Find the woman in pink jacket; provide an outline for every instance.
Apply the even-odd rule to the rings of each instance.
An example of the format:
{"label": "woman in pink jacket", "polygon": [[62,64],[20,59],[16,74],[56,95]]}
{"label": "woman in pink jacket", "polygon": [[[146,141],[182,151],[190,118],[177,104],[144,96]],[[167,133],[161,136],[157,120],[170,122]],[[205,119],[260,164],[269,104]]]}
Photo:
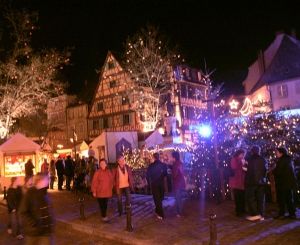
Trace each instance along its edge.
{"label": "woman in pink jacket", "polygon": [[243,168],[245,161],[244,156],[245,158],[245,151],[242,149],[238,149],[234,154],[230,164],[231,164],[231,169],[233,170],[234,174],[229,180],[229,185],[233,192],[235,204],[235,209],[237,217],[238,216],[242,216],[245,212],[245,188],[244,184],[245,180],[245,172]]}
{"label": "woman in pink jacket", "polygon": [[107,212],[107,207],[108,199],[113,196],[112,195],[113,181],[113,177],[112,173],[107,167],[107,163],[105,159],[101,159],[100,162],[100,166],[99,170],[96,171],[93,177],[92,182],[91,188],[93,195],[97,199],[102,217],[102,221],[106,222],[108,221]]}

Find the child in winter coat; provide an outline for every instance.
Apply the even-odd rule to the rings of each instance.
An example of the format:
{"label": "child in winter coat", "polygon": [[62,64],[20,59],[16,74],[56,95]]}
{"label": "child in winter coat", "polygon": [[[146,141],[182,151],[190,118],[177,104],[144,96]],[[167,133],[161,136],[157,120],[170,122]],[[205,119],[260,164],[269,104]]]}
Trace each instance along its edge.
{"label": "child in winter coat", "polygon": [[14,235],[20,240],[24,238],[22,234],[21,233],[21,228],[20,219],[18,213],[18,212],[22,197],[22,190],[20,180],[20,178],[16,177],[12,177],[11,180],[11,184],[7,192],[7,205],[9,217],[8,225],[7,230],[8,234],[12,234]]}

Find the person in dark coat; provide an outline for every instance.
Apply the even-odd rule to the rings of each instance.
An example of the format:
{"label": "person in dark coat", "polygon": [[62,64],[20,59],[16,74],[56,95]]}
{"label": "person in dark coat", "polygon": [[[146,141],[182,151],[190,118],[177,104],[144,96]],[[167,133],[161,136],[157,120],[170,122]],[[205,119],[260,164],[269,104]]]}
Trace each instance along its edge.
{"label": "person in dark coat", "polygon": [[64,165],[63,161],[59,155],[57,162],[56,160],[56,167],[58,179],[58,190],[62,190],[62,187],[64,179]]}
{"label": "person in dark coat", "polygon": [[267,172],[267,163],[265,159],[260,155],[260,148],[257,146],[253,146],[251,149],[251,154],[248,159],[247,171],[245,177],[245,184],[246,198],[248,209],[250,215],[246,218],[251,221],[259,220],[263,220],[264,211],[265,207],[265,189],[267,182],[266,176]]}
{"label": "person in dark coat", "polygon": [[296,179],[294,171],[293,162],[291,156],[289,156],[286,148],[281,147],[276,149],[276,153],[277,161],[275,169],[274,168],[273,173],[275,180],[277,199],[279,210],[278,216],[274,217],[280,219],[285,218],[285,211],[287,207],[289,215],[288,217],[293,219],[296,218],[295,212],[295,208],[293,194],[293,190],[297,187]]}
{"label": "person in dark coat", "polygon": [[173,160],[172,171],[173,185],[173,189],[175,193],[177,215],[177,217],[180,217],[182,214],[183,205],[182,198],[182,193],[185,189],[185,181],[183,173],[183,165],[181,161],[180,162],[180,157],[179,152],[175,151],[173,151],[172,154]]}
{"label": "person in dark coat", "polygon": [[16,177],[12,177],[11,180],[11,184],[7,191],[7,196],[6,198],[7,202],[7,206],[9,215],[9,219],[7,229],[8,234],[12,234],[16,236],[19,240],[24,238],[21,232],[21,224],[18,212],[19,210],[20,205],[22,197],[22,190],[20,180],[20,178]]}
{"label": "person in dark coat", "polygon": [[49,203],[49,199],[47,194],[47,190],[49,183],[48,177],[43,174],[38,173],[33,179],[33,186],[29,188],[22,199],[19,212],[22,219],[22,223],[24,228],[25,237],[25,241],[27,245],[44,244],[52,244],[52,236],[54,225],[54,221],[51,208]]}
{"label": "person in dark coat", "polygon": [[74,177],[74,164],[73,160],[72,160],[70,155],[68,156],[67,157],[67,158],[65,162],[65,166],[64,173],[66,177],[66,188],[69,192],[71,189],[71,183]]}
{"label": "person in dark coat", "polygon": [[151,188],[154,201],[155,205],[155,211],[158,219],[163,219],[164,217],[163,205],[162,204],[164,193],[164,180],[167,176],[167,169],[166,165],[162,163],[159,159],[159,155],[158,153],[154,153],[153,155],[154,159],[154,163],[150,164],[147,170],[147,179]]}
{"label": "person in dark coat", "polygon": [[32,159],[30,159],[26,162],[25,167],[25,180],[26,180],[30,179],[33,175],[34,174],[33,170],[35,167],[32,162]]}

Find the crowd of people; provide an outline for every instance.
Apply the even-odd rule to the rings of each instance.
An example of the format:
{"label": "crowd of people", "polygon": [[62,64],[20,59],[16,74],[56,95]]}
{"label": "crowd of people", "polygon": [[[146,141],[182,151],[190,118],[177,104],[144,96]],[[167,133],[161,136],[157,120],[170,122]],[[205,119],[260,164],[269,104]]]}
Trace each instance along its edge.
{"label": "crowd of people", "polygon": [[[108,202],[115,192],[117,199],[119,216],[131,212],[131,193],[134,192],[134,181],[131,167],[126,162],[124,156],[121,155],[117,157],[117,162],[115,167],[108,166],[106,159],[97,160],[92,153],[88,158],[76,158],[75,161],[68,155],[65,160],[59,155],[56,161],[52,160],[48,163],[46,158],[41,165],[40,172],[34,175],[35,165],[29,159],[25,165],[25,182],[21,183],[21,177],[12,177],[10,186],[7,191],[7,203],[9,218],[7,232],[15,236],[19,239],[23,239],[25,234],[26,240],[26,244],[51,244],[53,228],[53,216],[50,203],[47,192],[48,189],[54,189],[54,183],[57,179],[57,190],[62,191],[65,182],[65,190],[83,193],[90,193],[98,201],[101,216],[103,222],[108,222],[109,218],[107,214]],[[153,161],[149,166],[146,173],[148,185],[150,186],[155,206],[155,211],[156,217],[160,220],[165,218],[162,202],[163,202],[165,189],[165,182],[168,175],[168,169],[166,164],[161,161],[159,153],[153,153]],[[172,152],[173,162],[172,172],[176,202],[176,209],[178,218],[182,215],[182,193],[185,188],[185,181],[182,168],[182,162],[180,161],[179,152]],[[125,209],[124,211],[123,196],[125,196]]]}
{"label": "crowd of people", "polygon": [[273,218],[278,219],[296,219],[296,213],[294,197],[295,191],[297,188],[297,182],[292,157],[288,155],[287,149],[283,147],[280,147],[275,150],[276,158],[276,163],[271,165],[260,155],[260,147],[256,146],[253,146],[248,154],[242,149],[237,150],[232,157],[230,165],[233,173],[229,180],[229,185],[233,192],[235,204],[235,211],[237,216],[243,216],[247,213],[246,218],[251,221],[264,220],[265,216],[265,199],[267,186],[269,182],[268,178],[271,174],[274,176],[276,192],[276,197],[279,209],[278,214]]}

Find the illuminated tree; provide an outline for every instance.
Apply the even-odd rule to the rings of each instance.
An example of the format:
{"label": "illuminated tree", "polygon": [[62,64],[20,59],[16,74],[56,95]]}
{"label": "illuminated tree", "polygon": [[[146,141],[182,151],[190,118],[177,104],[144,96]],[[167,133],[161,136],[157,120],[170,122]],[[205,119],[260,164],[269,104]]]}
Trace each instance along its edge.
{"label": "illuminated tree", "polygon": [[[32,34],[35,29],[35,25],[38,15],[24,11],[15,11],[10,9],[6,9],[4,15],[8,27],[6,30],[9,34],[0,44],[4,47],[0,62],[0,126],[1,138],[5,137],[9,134],[10,130],[14,123],[15,119],[36,114],[40,109],[44,109],[48,99],[55,95],[62,93],[64,85],[56,79],[58,72],[69,60],[67,52],[61,53],[53,49],[35,52],[30,45]],[[5,45],[9,43],[12,45]]]}
{"label": "illuminated tree", "polygon": [[173,54],[168,47],[166,43],[159,34],[157,28],[149,27],[146,29],[142,29],[139,33],[128,39],[126,44],[125,67],[135,84],[134,91],[129,92],[134,94],[135,101],[132,104],[132,109],[136,111],[139,115],[143,124],[153,125],[149,128],[155,129],[158,122],[161,117],[162,111],[162,104],[165,102],[164,99],[169,92],[172,86],[172,65],[175,59],[180,57]]}

